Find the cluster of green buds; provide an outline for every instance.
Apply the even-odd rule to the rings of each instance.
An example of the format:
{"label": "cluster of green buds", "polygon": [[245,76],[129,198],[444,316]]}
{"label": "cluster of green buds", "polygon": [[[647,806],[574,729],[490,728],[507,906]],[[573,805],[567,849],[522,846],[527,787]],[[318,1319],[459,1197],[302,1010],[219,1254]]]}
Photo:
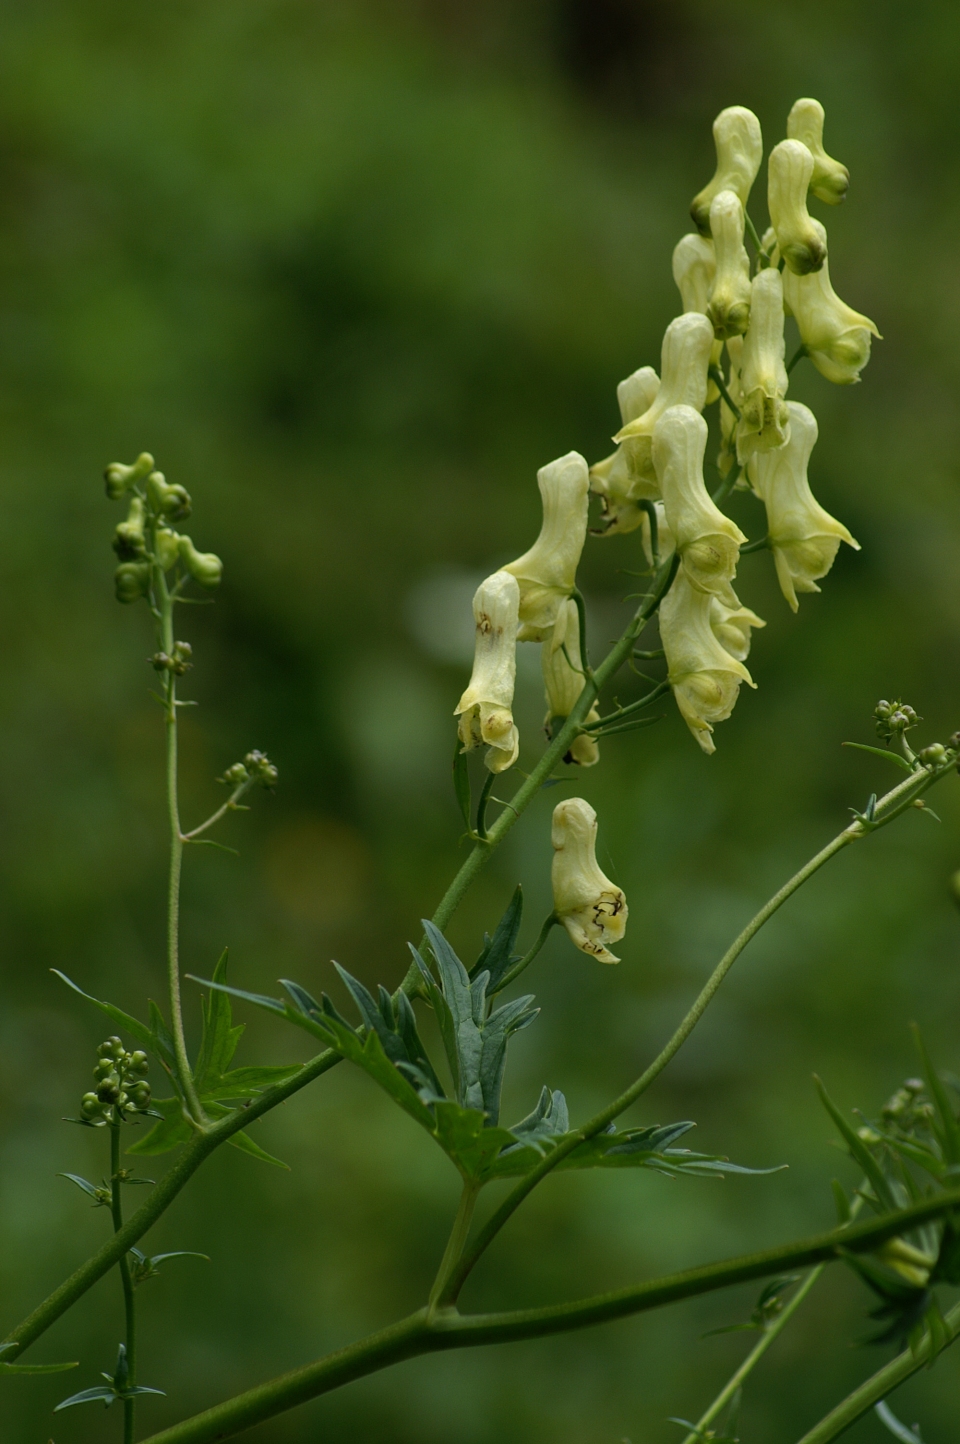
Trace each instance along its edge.
{"label": "cluster of green buds", "polygon": [[884,1126],[909,1135],[919,1131],[929,1131],[935,1116],[935,1109],[925,1096],[923,1080],[909,1077],[881,1108],[881,1119]]}
{"label": "cluster of green buds", "polygon": [[192,648],[189,643],[182,641],[176,641],[170,655],[162,651],[158,651],[149,658],[150,663],[157,672],[167,671],[179,676],[184,675],[192,666]]}
{"label": "cluster of green buds", "polygon": [[274,788],[278,779],[278,770],[265,753],[255,749],[246,755],[242,762],[238,762],[229,767],[219,780],[222,784],[235,788],[258,784],[266,788]]}
{"label": "cluster of green buds", "polygon": [[81,1101],[81,1117],[84,1122],[97,1126],[113,1121],[120,1121],[127,1112],[145,1112],[150,1107],[151,1089],[146,1079],[149,1069],[147,1054],[141,1050],[127,1051],[120,1037],[112,1036],[98,1046],[98,1061],[94,1070],[96,1089],[84,1094]]}
{"label": "cluster of green buds", "polygon": [[116,598],[123,603],[132,603],[151,594],[158,571],[164,575],[177,568],[180,577],[192,579],[208,589],[218,586],[222,575],[222,562],[214,553],[199,553],[190,537],[175,531],[172,524],[185,520],[191,513],[191,498],[183,486],[168,483],[163,474],[154,468],[154,458],[145,451],[131,464],[111,463],[105,473],[107,496],[114,501],[129,497],[128,515],[115,529],[113,546],[119,560],[115,576]]}
{"label": "cluster of green buds", "polygon": [[905,733],[918,725],[922,720],[911,706],[904,704],[898,700],[893,702],[881,699],[878,703],[874,713],[877,736],[887,742],[901,739]]}

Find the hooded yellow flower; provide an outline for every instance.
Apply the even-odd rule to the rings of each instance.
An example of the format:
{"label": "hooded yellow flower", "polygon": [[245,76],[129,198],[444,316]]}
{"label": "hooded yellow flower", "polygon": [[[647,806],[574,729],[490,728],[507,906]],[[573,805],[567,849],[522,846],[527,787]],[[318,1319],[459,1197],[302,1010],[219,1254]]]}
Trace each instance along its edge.
{"label": "hooded yellow flower", "polygon": [[[590,490],[600,498],[602,526],[596,530],[601,535],[630,532],[640,525],[645,512],[632,497],[632,481],[626,449],[621,445],[608,458],[590,467]],[[647,412],[655,399],[660,386],[659,378],[652,367],[647,366],[639,369],[618,384],[617,393],[622,423],[626,425]]]}
{"label": "hooded yellow flower", "polygon": [[807,196],[814,169],[814,157],[801,141],[788,139],[776,146],[770,155],[768,163],[768,206],[779,249],[788,269],[799,276],[819,270],[827,255],[826,234],[822,226],[815,225],[807,210]]}
{"label": "hooded yellow flower", "polygon": [[830,157],[823,148],[824,109],[816,99],[803,98],[794,103],[787,120],[787,137],[803,143],[811,153],[814,163],[810,186],[812,193],[819,199],[828,204],[838,204],[844,200],[849,186],[849,172],[846,166]]}
{"label": "hooded yellow flower", "polygon": [[607,944],[618,942],[624,935],[628,913],[625,894],[601,872],[596,860],[597,817],[594,809],[582,798],[570,798],[559,803],[554,810],[552,828],[553,861],[552,868],[552,883],[555,913],[576,947],[605,963],[615,963],[620,960],[608,950]]}
{"label": "hooded yellow flower", "polygon": [[[545,726],[548,736],[553,736],[553,723],[567,719],[582,692],[585,680],[581,669],[579,613],[575,602],[569,598],[561,607],[552,637],[541,646],[541,661],[547,707]],[[594,765],[600,758],[596,738],[584,732],[574,740],[564,760],[584,766]],[[584,721],[596,722],[600,715],[594,703]]]}
{"label": "hooded yellow flower", "polygon": [[631,497],[635,500],[660,498],[652,453],[653,430],[663,413],[672,406],[684,404],[699,412],[705,405],[707,390],[707,371],[714,342],[713,328],[706,316],[690,311],[672,321],[666,330],[663,341],[660,387],[652,404],[644,414],[623,427],[613,439],[623,445],[631,482]]}
{"label": "hooded yellow flower", "polygon": [[789,384],[785,364],[783,285],[780,272],[772,267],[759,272],[752,282],[750,324],[743,343],[740,374],[741,414],[736,433],[738,459],[743,464],[753,453],[781,446],[788,437],[789,420],[784,398]]}
{"label": "hooded yellow flower", "polygon": [[734,191],[725,190],[718,193],[711,204],[710,221],[716,260],[714,282],[710,292],[707,314],[714,327],[716,337],[721,340],[745,333],[748,324],[751,295],[750,261],[743,243],[744,227],[744,210]]}
{"label": "hooded yellow flower", "polygon": [[763,154],[762,134],[758,119],[751,111],[743,107],[735,106],[724,109],[716,118],[713,125],[713,134],[717,156],[717,166],[713,178],[693,200],[690,212],[695,225],[702,234],[710,235],[710,210],[713,199],[721,190],[732,190],[746,209],[751,188],[759,169]]}
{"label": "hooded yellow flower", "polygon": [[572,452],[540,469],[538,478],[543,510],[541,531],[535,543],[526,553],[502,569],[518,579],[520,590],[519,616],[521,625],[518,636],[520,641],[541,641],[552,632],[560,607],[574,589],[577,568],[585,540],[588,517],[589,477],[587,463],[579,453]]}
{"label": "hooded yellow flower", "polygon": [[659,610],[660,634],[667,661],[668,678],[680,711],[695,738],[706,753],[714,753],[713,724],[729,717],[735,705],[742,681],[754,686],[747,668],[723,646],[712,624],[714,595],[699,588],[681,567]]}
{"label": "hooded yellow flower", "polygon": [[512,715],[516,668],[516,650],[520,588],[516,578],[502,569],[481,583],[474,597],[473,608],[476,627],[474,666],[469,686],[463,694],[454,714],[459,717],[458,732],[466,752],[484,744],[489,747],[484,761],[490,772],[499,773],[515,763],[519,748],[519,734]]}
{"label": "hooded yellow flower", "polygon": [[[825,378],[837,384],[852,384],[859,381],[861,371],[870,359],[872,336],[881,337],[874,322],[845,304],[834,292],[826,260],[820,271],[800,277],[784,272],[784,299],[796,320],[803,343],[812,362]],[[819,222],[814,222],[815,227],[822,229]]]}
{"label": "hooded yellow flower", "polygon": [[735,576],[740,545],[748,539],[732,520],[723,514],[709,496],[703,480],[702,466],[708,433],[707,422],[689,406],[673,406],[658,421],[654,435],[653,454],[662,493],[666,520],[685,569],[693,581],[707,591],[718,591]]}

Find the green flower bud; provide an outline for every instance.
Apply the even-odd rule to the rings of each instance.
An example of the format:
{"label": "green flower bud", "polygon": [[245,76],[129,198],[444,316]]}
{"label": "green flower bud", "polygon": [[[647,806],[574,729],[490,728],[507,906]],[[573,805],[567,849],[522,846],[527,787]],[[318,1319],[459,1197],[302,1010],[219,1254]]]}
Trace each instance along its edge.
{"label": "green flower bud", "polygon": [[849,172],[846,166],[830,157],[823,148],[824,109],[816,99],[804,98],[797,101],[791,109],[787,122],[787,137],[803,143],[811,153],[814,163],[810,189],[817,198],[828,204],[834,205],[844,201],[849,185]]}
{"label": "green flower bud", "polygon": [[172,669],[177,675],[182,675],[192,667],[192,648],[189,643],[182,641],[177,641],[174,645],[173,655],[171,659]]}
{"label": "green flower bud", "polygon": [[134,496],[131,501],[127,519],[116,527],[113,542],[113,548],[120,560],[133,560],[142,556],[144,552],[144,504],[140,497]]}
{"label": "green flower bud", "polygon": [[150,565],[146,562],[123,562],[117,569],[114,575],[116,601],[126,604],[132,603],[147,595],[150,581]]}
{"label": "green flower bud", "polygon": [[149,1061],[146,1053],[141,1050],[137,1050],[128,1056],[127,1067],[130,1072],[141,1076],[145,1076],[149,1069]]}
{"label": "green flower bud", "polygon": [[155,511],[173,521],[180,521],[189,516],[191,509],[191,499],[185,488],[176,484],[168,484],[162,473],[155,471],[147,477],[147,492],[149,500]]}
{"label": "green flower bud", "polygon": [[934,743],[921,750],[917,755],[920,762],[926,767],[934,768],[944,761],[947,755],[945,746],[939,743]]}
{"label": "green flower bud", "polygon": [[105,470],[106,491],[110,499],[117,500],[138,482],[146,478],[153,469],[154,459],[149,453],[143,452],[131,466],[120,463],[111,463]]}
{"label": "green flower bud", "polygon": [[141,1111],[145,1109],[149,1106],[151,1099],[151,1090],[149,1085],[145,1082],[140,1082],[135,1084],[130,1093],[130,1099],[133,1107]]}
{"label": "green flower bud", "polygon": [[264,787],[271,787],[276,784],[278,777],[278,770],[270,761],[266,754],[256,749],[247,754],[244,760],[244,767],[251,775],[255,775]]}
{"label": "green flower bud", "polygon": [[227,769],[223,777],[219,780],[225,784],[235,787],[240,785],[249,779],[249,775],[246,768],[243,763],[238,762]]}
{"label": "green flower bud", "polygon": [[223,565],[221,559],[213,553],[199,553],[188,536],[180,536],[179,541],[180,557],[188,573],[203,586],[210,588],[217,586],[221,580]]}
{"label": "green flower bud", "polygon": [[118,1059],[124,1056],[125,1050],[122,1040],[117,1035],[112,1035],[98,1047],[97,1052],[100,1057]]}
{"label": "green flower bud", "polygon": [[759,169],[763,153],[762,135],[758,119],[751,111],[743,107],[735,106],[724,109],[713,122],[713,134],[717,156],[717,166],[713,178],[693,200],[690,212],[695,224],[702,235],[710,235],[710,209],[714,197],[723,190],[731,190],[736,194],[745,210],[751,188]]}
{"label": "green flower bud", "polygon": [[98,1080],[103,1080],[115,1072],[115,1060],[108,1057],[102,1059],[95,1067],[93,1071],[93,1076]]}
{"label": "green flower bud", "polygon": [[176,532],[166,528],[159,528],[156,533],[156,556],[159,564],[164,572],[169,571],[175,564],[179,557],[180,537]]}
{"label": "green flower bud", "polygon": [[816,225],[807,210],[807,195],[814,167],[813,157],[807,147],[798,140],[784,140],[772,150],[768,163],[768,207],[781,255],[790,271],[797,275],[803,275],[820,270],[827,256],[826,233],[822,226]]}
{"label": "green flower bud", "polygon": [[97,1097],[101,1102],[109,1105],[117,1102],[120,1096],[121,1090],[119,1084],[119,1079],[113,1074],[108,1078],[104,1079],[100,1084],[97,1090]]}
{"label": "green flower bud", "polygon": [[82,1116],[86,1119],[91,1119],[99,1115],[102,1111],[102,1106],[100,1101],[96,1094],[92,1092],[88,1092],[82,1096],[80,1108]]}

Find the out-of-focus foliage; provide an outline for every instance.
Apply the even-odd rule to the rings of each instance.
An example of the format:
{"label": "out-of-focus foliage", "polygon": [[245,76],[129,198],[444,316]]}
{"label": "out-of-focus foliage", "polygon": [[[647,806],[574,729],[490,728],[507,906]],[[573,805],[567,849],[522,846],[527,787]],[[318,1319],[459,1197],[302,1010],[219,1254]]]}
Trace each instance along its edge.
{"label": "out-of-focus foliage", "polygon": [[[662,328],[679,309],[669,264],[691,197],[712,174],[711,119],[724,104],[754,107],[772,144],[798,94],[824,101],[829,149],[852,169],[848,202],[826,214],[836,288],[884,331],[861,386],[838,391],[801,365],[789,392],[819,416],[814,491],[863,543],[791,617],[765,553],[744,557],[737,590],[770,624],[753,644],[751,692],[704,758],[670,705],[660,727],[604,742],[602,764],[576,782],[603,818],[604,866],[631,900],[620,968],[597,968],[556,931],[526,980],[545,1012],[519,1042],[504,1108],[519,1107],[545,1083],[564,1089],[576,1121],[637,1073],[663,1041],[722,947],[762,900],[885,779],[869,755],[840,751],[844,738],[868,742],[876,697],[901,695],[926,716],[924,742],[960,725],[958,138],[959,16],[946,0],[776,6],[618,0],[399,4],[232,0],[128,6],[113,0],[10,0],[0,51],[0,606],[3,764],[0,1295],[10,1325],[98,1243],[107,1224],[57,1171],[101,1177],[100,1136],[60,1123],[85,1087],[98,1021],[48,973],[53,966],[133,1012],[161,989],[163,853],[160,710],[150,701],[145,616],[112,601],[110,534],[121,513],[102,497],[102,465],[147,448],[195,497],[195,535],[226,559],[217,605],[183,614],[195,657],[184,729],[184,813],[189,824],[220,799],[211,779],[254,744],[281,764],[278,795],[229,825],[240,860],[207,849],[187,857],[185,966],[206,976],[227,942],[237,985],[270,993],[279,974],[339,994],[331,955],[368,983],[399,981],[419,918],[432,909],[455,865],[460,822],[449,781],[454,706],[470,669],[470,594],[478,578],[530,544],[540,520],[535,469],[575,447],[593,461],[609,451],[618,379],[658,356]],[[689,1047],[626,1122],[698,1118],[697,1147],[791,1172],[719,1183],[618,1172],[554,1177],[484,1261],[469,1297],[490,1304],[557,1299],[830,1224],[837,1157],[808,1076],[816,1068],[839,1101],[881,1102],[914,1066],[905,1022],[919,1019],[935,1056],[957,1068],[958,928],[945,880],[960,861],[960,803],[945,785],[935,803],[943,826],[916,816],[841,856],[753,943]],[[385,1322],[424,1296],[457,1194],[454,1170],[359,1071],[340,1067],[254,1130],[290,1174],[222,1149],[144,1245],[207,1252],[143,1287],[143,1356],[167,1397],[143,1405],[143,1427],[170,1420]],[[695,1417],[744,1349],[739,1335],[699,1336],[750,1312],[752,1290],[567,1338],[409,1364],[252,1432],[262,1444],[355,1439],[572,1444],[676,1439],[668,1414]],[[882,1354],[853,1351],[866,1299],[839,1270],[822,1284],[745,1392],[742,1437],[790,1440],[876,1365]],[[551,794],[516,831],[457,915],[451,940],[470,957],[522,879],[531,927],[549,908]],[[84,1383],[116,1357],[120,1290],[108,1278],[37,1348],[35,1360],[81,1358]],[[636,536],[589,543],[582,574],[599,648],[612,637],[641,554]],[[900,1410],[935,1440],[956,1430],[957,1358],[908,1385]],[[57,1378],[4,1382],[4,1440],[47,1440]],[[253,1014],[237,1061],[280,1063],[306,1055],[288,1029]],[[56,1421],[56,1444],[102,1441],[114,1418],[79,1409]],[[534,657],[517,701],[526,765],[543,711]],[[737,517],[756,536],[759,511],[747,498]],[[872,1417],[850,1439],[884,1438]]]}

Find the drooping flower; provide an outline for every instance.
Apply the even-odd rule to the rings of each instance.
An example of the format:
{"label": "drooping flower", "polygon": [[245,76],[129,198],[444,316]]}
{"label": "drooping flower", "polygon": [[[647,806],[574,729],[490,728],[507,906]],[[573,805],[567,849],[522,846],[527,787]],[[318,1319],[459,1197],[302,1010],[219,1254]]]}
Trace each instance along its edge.
{"label": "drooping flower", "polygon": [[673,278],[680,292],[684,311],[706,313],[716,270],[716,260],[713,242],[697,233],[690,233],[683,236],[674,249],[672,260]]}
{"label": "drooping flower", "polygon": [[822,226],[815,226],[807,208],[807,196],[814,170],[814,157],[801,140],[789,139],[778,144],[771,152],[768,163],[768,209],[780,252],[788,269],[799,276],[819,270],[827,255],[826,234]]}
{"label": "drooping flower", "polygon": [[807,476],[809,459],[818,436],[817,421],[808,408],[798,403],[787,403],[790,414],[790,439],[781,450],[757,454],[751,467],[755,489],[765,505],[768,525],[768,543],[773,551],[778,577],[783,594],[794,611],[798,609],[797,592],[819,592],[816,582],[830,571],[842,540],[858,551],[859,546],[845,526],[827,513],[812,496]]}
{"label": "drooping flower", "polygon": [[[579,613],[575,602],[569,598],[561,607],[552,637],[542,644],[541,661],[547,706],[545,728],[549,737],[569,715],[583,691],[585,680],[581,666]],[[588,733],[582,733],[572,743],[564,760],[584,766],[592,766],[600,759],[597,740]],[[585,723],[598,721],[600,715],[594,703],[584,719]]]}
{"label": "drooping flower", "polygon": [[734,577],[739,556],[739,546],[747,540],[738,526],[719,509],[709,496],[704,483],[702,467],[708,432],[707,423],[691,406],[673,406],[660,417],[654,435],[653,454],[662,493],[666,518],[684,569],[695,583],[707,591],[720,591]]}
{"label": "drooping flower", "polygon": [[538,470],[538,483],[542,498],[543,516],[541,530],[535,544],[519,558],[502,569],[517,578],[520,589],[519,619],[521,624],[518,636],[520,641],[541,641],[552,632],[561,605],[571,594],[575,586],[576,572],[586,535],[589,498],[589,477],[587,463],[579,453],[572,452]]}
{"label": "drooping flower", "polygon": [[759,271],[752,283],[750,324],[743,343],[740,374],[741,415],[736,432],[738,460],[743,464],[753,453],[781,446],[788,437],[789,419],[784,398],[789,384],[785,364],[783,285],[780,272],[773,267]]}
{"label": "drooping flower", "polygon": [[710,624],[716,638],[728,653],[738,662],[745,662],[751,646],[751,629],[763,628],[767,624],[751,610],[741,604],[731,585],[714,595],[710,611]]}
{"label": "drooping flower", "polygon": [[803,143],[813,156],[814,164],[810,187],[813,194],[823,202],[834,205],[844,201],[849,185],[849,172],[846,166],[830,157],[823,148],[824,109],[818,100],[810,98],[800,98],[793,106],[787,119],[787,137]]}
{"label": "drooping flower", "polygon": [[672,321],[665,331],[662,350],[661,384],[654,400],[646,412],[623,427],[613,439],[623,446],[630,477],[632,499],[659,499],[659,489],[652,454],[653,431],[663,412],[680,403],[701,412],[706,402],[708,367],[714,342],[713,328],[706,316],[690,311]]}
{"label": "drooping flower", "polygon": [[487,744],[485,763],[491,772],[498,773],[510,767],[516,760],[519,748],[519,736],[512,713],[516,668],[516,646],[519,621],[520,589],[517,578],[502,569],[486,579],[477,590],[473,602],[476,631],[474,664],[470,683],[453,714],[459,717],[458,732],[465,751]]}
{"label": "drooping flower", "polygon": [[715,278],[710,293],[707,314],[713,325],[716,337],[721,340],[746,332],[748,323],[751,297],[750,261],[743,243],[744,227],[744,210],[736,194],[728,189],[715,195],[710,210],[710,221],[715,253]]}
{"label": "drooping flower", "polygon": [[680,711],[690,730],[704,751],[709,754],[714,753],[713,724],[729,717],[736,703],[741,683],[754,685],[746,666],[726,649],[713,626],[715,595],[696,586],[682,566],[659,610],[660,634],[667,661],[668,678]]}
{"label": "drooping flower", "polygon": [[717,166],[713,178],[693,200],[690,213],[695,224],[702,235],[710,235],[710,207],[715,196],[722,190],[733,190],[746,210],[749,193],[760,167],[763,153],[762,135],[758,119],[751,111],[743,107],[736,106],[723,109],[713,123],[713,134],[717,156]]}
{"label": "drooping flower", "polygon": [[[608,458],[590,467],[590,490],[600,498],[602,526],[596,530],[599,535],[631,532],[641,523],[645,512],[631,496],[632,482],[626,449],[621,444]],[[617,393],[622,423],[626,425],[645,413],[653,403],[660,386],[660,380],[653,368],[646,365],[618,384]]]}
{"label": "drooping flower", "polygon": [[625,894],[603,874],[596,861],[597,816],[593,808],[582,798],[570,798],[559,803],[553,811],[552,842],[554,850],[552,869],[552,884],[555,913],[576,947],[605,963],[615,963],[620,960],[608,950],[608,944],[618,942],[624,935],[628,912]]}
{"label": "drooping flower", "polygon": [[853,384],[860,380],[860,372],[870,359],[872,335],[880,338],[879,330],[873,321],[845,304],[834,292],[826,260],[820,271],[800,277],[784,272],[784,298],[796,320],[802,341],[813,364],[826,379],[838,384]]}

